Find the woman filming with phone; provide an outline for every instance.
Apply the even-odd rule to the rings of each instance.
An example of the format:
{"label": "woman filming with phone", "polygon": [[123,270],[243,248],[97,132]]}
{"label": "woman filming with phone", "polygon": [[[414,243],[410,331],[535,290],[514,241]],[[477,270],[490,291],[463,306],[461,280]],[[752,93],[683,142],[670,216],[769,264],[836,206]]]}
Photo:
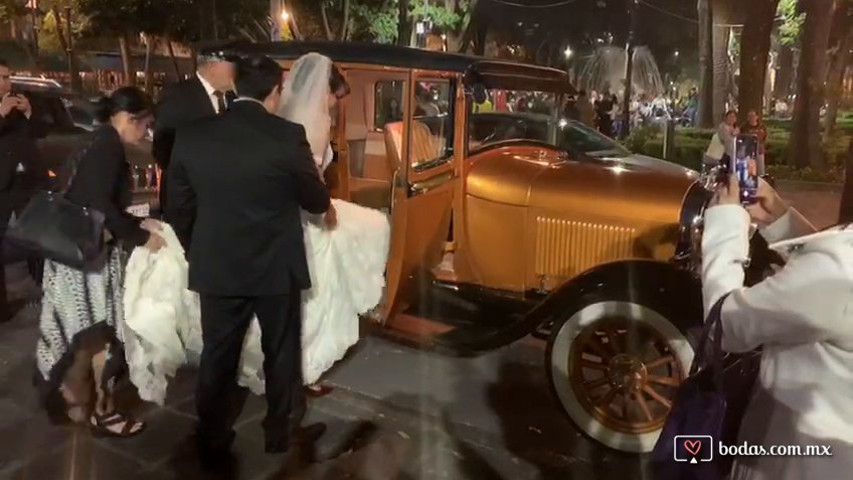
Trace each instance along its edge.
{"label": "woman filming with phone", "polygon": [[[849,399],[853,397],[853,276],[853,227],[841,225],[819,232],[795,210],[789,207],[767,183],[760,179],[753,203],[744,207],[737,176],[733,175],[719,187],[715,200],[706,213],[702,246],[703,293],[706,315],[721,298],[722,346],[727,352],[740,353],[762,348],[760,373],[748,408],[741,424],[738,442],[767,448],[780,445],[799,446],[802,455],[738,457],[731,478],[755,480],[799,480],[807,478],[846,478],[853,469],[853,419],[849,414]],[[749,288],[744,287],[744,267],[749,263],[750,224],[757,224],[762,235],[786,261],[785,266],[763,281]],[[811,456],[807,456],[808,446],[818,446]]]}

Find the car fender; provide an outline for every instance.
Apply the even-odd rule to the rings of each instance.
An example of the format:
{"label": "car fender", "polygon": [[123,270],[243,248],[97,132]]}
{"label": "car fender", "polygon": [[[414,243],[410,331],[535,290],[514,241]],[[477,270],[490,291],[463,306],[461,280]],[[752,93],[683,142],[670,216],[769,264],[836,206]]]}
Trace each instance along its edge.
{"label": "car fender", "polygon": [[701,326],[703,319],[701,284],[693,275],[671,264],[650,260],[624,260],[600,265],[577,276],[561,285],[546,296],[531,310],[517,321],[484,337],[469,338],[463,346],[458,338],[452,343],[471,351],[486,351],[510,344],[532,333],[546,329],[563,313],[591,294],[599,293],[605,298],[627,300],[641,296],[648,306],[666,311],[679,310],[688,314],[675,316],[672,320],[679,329],[687,330]]}

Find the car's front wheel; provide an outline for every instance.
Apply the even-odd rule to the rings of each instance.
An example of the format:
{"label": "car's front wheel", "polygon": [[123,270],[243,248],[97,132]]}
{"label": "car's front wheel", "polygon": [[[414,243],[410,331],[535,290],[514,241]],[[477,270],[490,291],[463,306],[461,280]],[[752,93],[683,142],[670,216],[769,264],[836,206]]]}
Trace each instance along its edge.
{"label": "car's front wheel", "polygon": [[677,388],[688,372],[694,355],[694,344],[691,338],[697,324],[688,317],[696,310],[681,306],[678,298],[662,299],[653,293],[646,294],[623,292],[615,295],[598,292],[585,295],[564,312],[554,324],[546,355],[546,363],[552,387],[564,410],[583,433],[606,446],[620,451],[643,453],[651,451],[659,435]]}

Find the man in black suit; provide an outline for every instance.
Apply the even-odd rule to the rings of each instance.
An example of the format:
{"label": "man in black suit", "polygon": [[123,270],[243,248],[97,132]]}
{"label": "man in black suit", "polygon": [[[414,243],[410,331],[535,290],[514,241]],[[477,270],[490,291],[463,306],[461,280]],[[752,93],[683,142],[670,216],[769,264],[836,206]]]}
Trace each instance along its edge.
{"label": "man in black suit", "polygon": [[[233,415],[229,403],[235,392],[237,371],[245,334],[254,314],[261,325],[268,410],[264,423],[267,452],[284,452],[294,440],[313,442],[326,428],[321,424],[298,428],[305,409],[301,372],[301,291],[311,287],[301,220],[301,209],[319,215],[330,209],[330,195],[318,172],[303,127],[273,115],[280,103],[282,68],[267,56],[240,60],[236,68],[236,86],[241,95],[226,114],[201,120],[178,130],[170,167],[168,218],[189,254],[189,288],[200,294],[203,347],[196,400],[199,419],[197,437],[203,452],[223,453],[233,441]],[[335,222],[329,214],[327,224]]]}
{"label": "man in black suit", "polygon": [[152,154],[162,171],[159,197],[161,213],[167,211],[168,169],[174,142],[176,129],[181,126],[206,117],[224,113],[235,97],[234,88],[233,58],[227,51],[229,44],[213,46],[203,49],[199,59],[198,71],[190,78],[166,87],[162,93],[156,111]]}
{"label": "man in black suit", "polygon": [[[0,259],[3,259],[2,241],[13,210],[19,214],[36,188],[45,187],[48,181],[47,170],[41,161],[35,139],[44,135],[44,125],[34,117],[32,108],[28,97],[12,92],[11,71],[6,61],[0,59]],[[14,309],[8,302],[5,276],[0,274],[0,322],[10,320],[15,314]],[[30,272],[36,281],[40,280],[41,261],[34,257],[28,259]]]}

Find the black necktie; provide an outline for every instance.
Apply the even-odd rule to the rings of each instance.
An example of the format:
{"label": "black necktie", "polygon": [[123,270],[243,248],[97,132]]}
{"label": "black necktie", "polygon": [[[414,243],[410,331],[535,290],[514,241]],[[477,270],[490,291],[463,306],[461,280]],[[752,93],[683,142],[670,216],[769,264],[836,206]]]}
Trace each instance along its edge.
{"label": "black necktie", "polygon": [[217,99],[217,114],[224,114],[227,109],[225,98],[225,94],[220,91],[215,91],[214,94]]}

